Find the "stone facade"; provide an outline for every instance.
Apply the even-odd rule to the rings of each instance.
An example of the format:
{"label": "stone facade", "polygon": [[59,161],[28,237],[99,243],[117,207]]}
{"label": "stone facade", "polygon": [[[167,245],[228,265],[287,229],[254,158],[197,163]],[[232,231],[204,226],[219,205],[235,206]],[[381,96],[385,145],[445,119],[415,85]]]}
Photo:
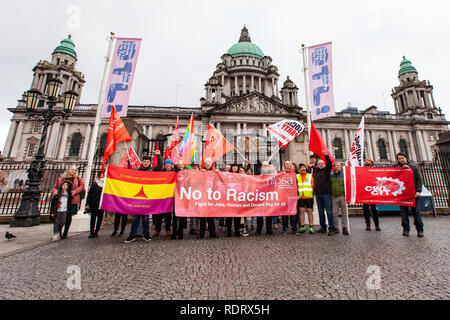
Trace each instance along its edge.
{"label": "stone facade", "polygon": [[[178,116],[182,136],[192,113],[194,113],[197,151],[196,162],[201,162],[202,146],[209,122],[221,131],[255,167],[279,150],[276,142],[272,139],[265,128],[269,125],[284,119],[298,120],[306,125],[306,112],[298,103],[298,88],[288,77],[279,92],[279,74],[270,57],[264,55],[259,47],[251,43],[248,31],[244,26],[238,43],[223,55],[213,74],[205,84],[205,97],[201,98],[199,107],[129,106],[126,125],[133,139],[130,143],[141,156],[149,151],[149,140],[158,139],[167,146],[170,142],[175,123]],[[365,141],[366,157],[372,158],[377,162],[386,164],[395,161],[395,154],[400,151],[406,152],[413,162],[432,161],[432,151],[437,148],[436,143],[439,134],[448,130],[449,123],[435,103],[432,93],[433,88],[428,81],[419,81],[417,70],[404,57],[399,74],[399,85],[392,90],[396,114],[376,110],[377,106],[370,106],[364,110],[348,107],[332,117],[316,121],[315,125],[327,145],[338,161],[343,161],[350,149],[353,138],[362,116],[365,115]],[[97,104],[78,104],[70,118],[60,123],[54,123],[49,129],[46,150],[47,160],[54,162],[87,162],[87,153],[96,112]],[[42,127],[39,123],[27,119],[25,113],[25,95],[15,107],[7,109],[13,113],[10,129],[3,153],[4,157],[12,161],[31,161],[36,151]],[[83,75],[75,69],[76,56],[55,50],[51,62],[40,61],[34,69],[32,87],[44,91],[46,77],[51,74],[59,76],[64,82],[62,92],[72,89],[80,94],[85,81]],[[308,157],[306,133],[304,133],[271,160],[278,168],[283,160],[290,159],[296,163],[306,162]],[[109,119],[102,119],[96,143],[97,148],[105,144]],[[231,153],[216,163],[220,166],[226,163],[243,163],[244,158],[236,153]],[[118,163],[125,153],[125,146],[121,144],[111,159],[111,163]]]}

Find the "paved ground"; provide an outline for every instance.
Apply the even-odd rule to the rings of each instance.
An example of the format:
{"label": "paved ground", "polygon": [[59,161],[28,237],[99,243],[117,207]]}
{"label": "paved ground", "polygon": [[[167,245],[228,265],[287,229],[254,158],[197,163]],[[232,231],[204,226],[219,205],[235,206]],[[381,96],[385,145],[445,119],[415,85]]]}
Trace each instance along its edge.
{"label": "paved ground", "polygon": [[[283,235],[278,232],[275,236],[251,236],[247,238],[228,238],[221,234],[219,239],[206,239],[198,240],[187,234],[184,240],[171,240],[164,236],[148,242],[140,241],[128,244],[122,243],[124,238],[110,238],[111,226],[103,227],[98,239],[87,239],[87,233],[76,234],[70,239],[48,244],[0,259],[0,299],[238,299],[450,299],[450,251],[449,247],[450,231],[450,217],[441,216],[436,218],[425,216],[425,238],[418,238],[414,229],[409,237],[402,237],[399,217],[383,217],[381,221],[382,232],[365,231],[363,218],[356,217],[350,219],[352,234],[348,236],[339,235],[332,237],[321,234]],[[81,273],[81,289],[68,290],[67,282],[71,275],[67,272],[69,265],[79,266]],[[376,276],[376,272],[367,273],[368,266],[380,266],[380,290],[369,290],[366,285],[369,277]]]}

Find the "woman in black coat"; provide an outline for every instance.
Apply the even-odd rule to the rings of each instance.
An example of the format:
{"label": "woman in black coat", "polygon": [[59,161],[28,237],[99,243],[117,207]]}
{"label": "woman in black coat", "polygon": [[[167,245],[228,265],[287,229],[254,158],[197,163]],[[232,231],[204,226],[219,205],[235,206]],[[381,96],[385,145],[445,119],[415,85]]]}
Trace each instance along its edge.
{"label": "woman in black coat", "polygon": [[90,211],[91,215],[90,224],[90,234],[88,238],[97,238],[100,227],[102,222],[104,211],[99,208],[102,191],[105,181],[103,172],[99,172],[98,177],[92,184],[89,190],[86,202],[86,210]]}

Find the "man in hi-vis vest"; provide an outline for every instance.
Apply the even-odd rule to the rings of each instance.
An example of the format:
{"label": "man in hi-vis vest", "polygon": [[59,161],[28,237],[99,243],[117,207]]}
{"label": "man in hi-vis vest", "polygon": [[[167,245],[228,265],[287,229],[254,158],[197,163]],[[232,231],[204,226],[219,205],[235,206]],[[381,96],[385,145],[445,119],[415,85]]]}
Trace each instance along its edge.
{"label": "man in hi-vis vest", "polygon": [[306,165],[301,163],[299,166],[299,172],[301,172],[297,175],[298,189],[298,195],[299,197],[297,206],[300,211],[300,227],[299,232],[303,234],[306,230],[305,225],[305,208],[308,215],[309,231],[310,235],[314,233],[313,222],[313,178],[311,173],[307,173],[307,169]]}

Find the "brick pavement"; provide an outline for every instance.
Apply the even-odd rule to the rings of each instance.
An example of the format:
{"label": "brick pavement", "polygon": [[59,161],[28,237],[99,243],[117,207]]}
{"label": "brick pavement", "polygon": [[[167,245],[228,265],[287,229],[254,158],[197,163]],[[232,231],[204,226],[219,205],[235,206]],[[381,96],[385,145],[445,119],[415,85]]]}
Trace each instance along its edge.
{"label": "brick pavement", "polygon": [[[381,222],[382,232],[364,230],[364,220],[359,217],[350,218],[352,235],[348,236],[338,235],[330,237],[325,234],[282,235],[279,228],[276,235],[251,236],[246,238],[227,238],[222,232],[219,239],[197,239],[186,232],[184,240],[171,240],[164,235],[149,242],[139,241],[129,244],[123,243],[124,238],[110,238],[111,226],[104,226],[98,239],[87,239],[87,233],[78,234],[67,240],[49,244],[0,259],[0,299],[187,299],[191,300],[216,299],[436,299],[450,299],[450,277],[449,260],[450,218],[443,216],[436,217],[424,217],[425,238],[418,238],[413,228],[409,238],[401,236],[400,217],[382,217]],[[369,276],[366,272],[369,265],[378,265],[381,269],[381,290],[368,290],[365,284]],[[81,271],[81,290],[69,290],[66,285],[68,265],[78,265]]]}

